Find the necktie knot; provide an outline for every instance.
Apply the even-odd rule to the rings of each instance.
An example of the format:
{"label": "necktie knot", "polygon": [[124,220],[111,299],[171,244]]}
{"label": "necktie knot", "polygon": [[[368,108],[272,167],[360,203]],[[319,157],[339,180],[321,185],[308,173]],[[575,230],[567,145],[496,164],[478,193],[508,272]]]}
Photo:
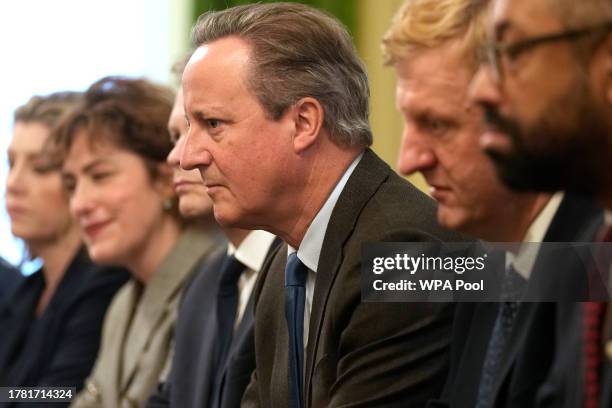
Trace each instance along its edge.
{"label": "necktie knot", "polygon": [[285,287],[294,286],[299,286],[304,287],[306,283],[308,272],[308,268],[302,263],[298,257],[296,252],[289,255],[285,271]]}
{"label": "necktie knot", "polygon": [[220,295],[230,294],[237,290],[237,286],[239,278],[245,268],[244,264],[243,264],[234,256],[228,256],[223,264],[221,272],[219,292]]}
{"label": "necktie knot", "polygon": [[504,280],[502,284],[502,291],[501,296],[503,301],[515,302],[520,300],[523,296],[527,286],[527,280],[521,275],[518,272],[511,263],[506,267],[505,273]]}

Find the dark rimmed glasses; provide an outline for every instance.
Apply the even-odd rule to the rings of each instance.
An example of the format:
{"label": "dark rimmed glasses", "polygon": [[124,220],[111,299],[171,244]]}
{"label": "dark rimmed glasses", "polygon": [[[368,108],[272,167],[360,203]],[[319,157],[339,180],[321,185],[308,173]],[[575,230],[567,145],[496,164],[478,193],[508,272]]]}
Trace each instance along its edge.
{"label": "dark rimmed glasses", "polygon": [[510,44],[506,44],[497,42],[489,42],[484,45],[482,52],[482,61],[490,67],[495,81],[499,84],[503,82],[506,71],[511,68],[520,55],[538,46],[550,43],[565,41],[574,41],[586,36],[601,32],[604,33],[612,29],[612,21],[581,29],[571,30],[528,38]]}

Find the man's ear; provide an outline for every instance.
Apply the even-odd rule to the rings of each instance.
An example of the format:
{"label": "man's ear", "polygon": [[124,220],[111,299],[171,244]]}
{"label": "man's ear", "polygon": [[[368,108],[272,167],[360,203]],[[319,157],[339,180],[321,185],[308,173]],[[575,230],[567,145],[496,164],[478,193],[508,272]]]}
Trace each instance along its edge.
{"label": "man's ear", "polygon": [[304,151],[314,144],[319,136],[323,125],[324,117],[324,109],[318,100],[312,97],[306,97],[299,100],[292,108],[295,124],[295,134],[293,140],[294,152],[299,153]]}
{"label": "man's ear", "polygon": [[155,180],[153,182],[154,187],[161,197],[162,199],[171,198],[175,197],[173,182],[173,168],[166,163],[159,163],[156,168],[157,172]]}

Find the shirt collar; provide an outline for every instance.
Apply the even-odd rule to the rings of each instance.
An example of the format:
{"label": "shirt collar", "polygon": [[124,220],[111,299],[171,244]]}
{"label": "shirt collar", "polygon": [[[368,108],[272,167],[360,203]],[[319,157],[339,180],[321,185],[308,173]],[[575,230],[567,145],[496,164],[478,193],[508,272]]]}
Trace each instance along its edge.
{"label": "shirt collar", "polygon": [[233,244],[229,243],[227,252],[229,256],[233,255],[250,270],[257,272],[261,269],[269,249],[276,236],[266,231],[260,230],[255,230],[250,232],[237,248]]}
{"label": "shirt collar", "polygon": [[[354,170],[362,158],[363,152],[357,157],[356,157],[344,173],[329,196],[327,200],[316,215],[306,232],[297,252],[299,260],[313,272],[317,272],[318,263],[327,227],[330,221],[331,215],[340,195]],[[288,246],[288,255],[297,251],[294,247]]]}
{"label": "shirt collar", "polygon": [[528,245],[521,245],[519,251],[516,256],[510,253],[508,261],[513,262],[516,271],[525,278],[528,279],[535,263],[539,250],[539,245],[543,240],[562,201],[564,196],[563,192],[557,192],[551,198],[532,223],[529,228],[523,240]]}
{"label": "shirt collar", "polygon": [[604,222],[606,226],[612,226],[612,211],[608,210],[609,211],[605,211],[604,216]]}

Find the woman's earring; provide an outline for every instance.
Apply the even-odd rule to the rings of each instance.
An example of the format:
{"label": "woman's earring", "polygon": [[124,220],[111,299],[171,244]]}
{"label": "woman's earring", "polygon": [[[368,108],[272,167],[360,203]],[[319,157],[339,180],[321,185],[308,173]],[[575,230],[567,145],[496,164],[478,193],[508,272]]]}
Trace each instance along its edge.
{"label": "woman's earring", "polygon": [[173,208],[173,202],[172,198],[168,198],[164,199],[162,204],[164,210],[169,211]]}

